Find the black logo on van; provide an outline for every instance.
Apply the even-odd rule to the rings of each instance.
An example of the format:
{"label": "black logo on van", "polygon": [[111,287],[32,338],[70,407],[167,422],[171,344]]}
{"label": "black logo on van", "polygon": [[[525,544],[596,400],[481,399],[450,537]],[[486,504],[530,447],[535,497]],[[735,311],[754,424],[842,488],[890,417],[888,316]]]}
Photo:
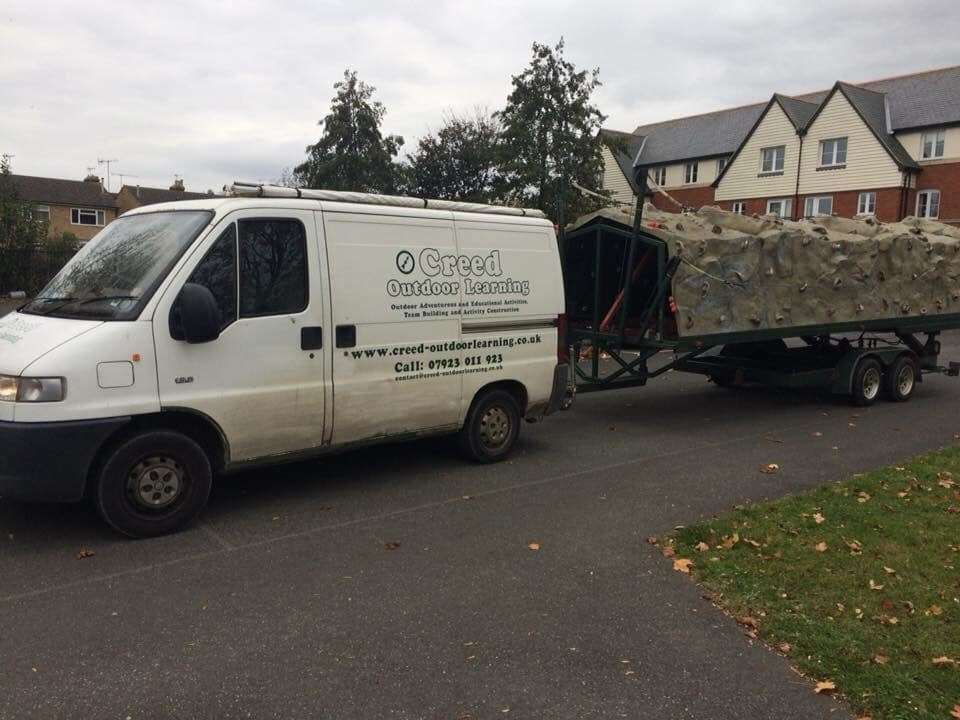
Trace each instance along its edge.
{"label": "black logo on van", "polygon": [[408,250],[403,250],[398,253],[396,257],[396,268],[402,273],[406,275],[410,274],[415,268],[415,261],[413,256]]}

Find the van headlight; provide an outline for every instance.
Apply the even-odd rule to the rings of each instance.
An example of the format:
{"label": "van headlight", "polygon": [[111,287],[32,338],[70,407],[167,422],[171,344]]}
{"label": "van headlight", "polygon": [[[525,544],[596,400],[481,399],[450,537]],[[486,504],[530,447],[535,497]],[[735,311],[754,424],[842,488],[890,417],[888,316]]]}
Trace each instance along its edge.
{"label": "van headlight", "polygon": [[64,400],[65,390],[65,382],[63,378],[33,378],[8,376],[0,375],[0,401],[13,402],[55,402]]}

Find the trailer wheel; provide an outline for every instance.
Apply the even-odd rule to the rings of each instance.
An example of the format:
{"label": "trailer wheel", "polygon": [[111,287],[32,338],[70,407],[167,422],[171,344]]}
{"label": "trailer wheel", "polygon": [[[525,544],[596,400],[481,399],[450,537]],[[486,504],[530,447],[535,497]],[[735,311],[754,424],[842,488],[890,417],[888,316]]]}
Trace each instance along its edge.
{"label": "trailer wheel", "polygon": [[97,479],[93,497],[96,508],[103,519],[117,531],[133,538],[148,538],[175,532],[195,520],[206,505],[212,485],[212,469],[207,455],[197,443],[181,433],[165,430],[140,432],[124,440],[106,456]]}
{"label": "trailer wheel", "polygon": [[859,361],[854,372],[852,380],[851,396],[853,404],[860,406],[868,406],[873,404],[880,394],[883,386],[883,368],[879,361],[874,358],[868,357]]}
{"label": "trailer wheel", "polygon": [[466,422],[459,435],[459,443],[461,450],[469,459],[482,463],[490,463],[502,460],[509,454],[519,434],[521,416],[518,404],[514,397],[506,391],[496,389],[487,392],[476,399],[468,414]]}
{"label": "trailer wheel", "polygon": [[885,389],[887,397],[891,400],[897,402],[904,402],[910,399],[915,390],[918,372],[916,360],[908,354],[899,356],[889,367],[885,375]]}

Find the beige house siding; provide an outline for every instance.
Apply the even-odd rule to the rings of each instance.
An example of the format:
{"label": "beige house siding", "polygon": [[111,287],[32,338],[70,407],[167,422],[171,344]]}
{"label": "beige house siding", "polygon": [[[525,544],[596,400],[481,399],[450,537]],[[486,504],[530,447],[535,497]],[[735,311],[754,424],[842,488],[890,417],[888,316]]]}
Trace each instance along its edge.
{"label": "beige house siding", "polygon": [[[40,203],[34,205],[44,205],[49,208],[48,238],[58,238],[65,232],[70,232],[82,241],[86,241],[92,238],[117,217],[117,210],[113,208],[101,208],[80,205],[72,206],[57,205]],[[72,207],[94,210],[103,210],[105,215],[105,226],[75,225],[71,223]]]}
{"label": "beige house siding", "polygon": [[[717,188],[715,196],[718,201],[722,201],[761,197],[793,197],[796,187],[796,170],[800,142],[794,127],[778,103],[774,103],[733,161]],[[761,149],[774,146],[785,146],[783,175],[757,177],[761,170]]]}
{"label": "beige house siding", "polygon": [[[899,187],[903,179],[900,169],[843,94],[837,91],[812,123],[805,138],[800,170],[800,194],[816,193],[821,194],[866,188]],[[820,140],[848,137],[846,167],[841,169],[818,170],[820,159]]]}
{"label": "beige house siding", "polygon": [[634,202],[635,197],[628,181],[610,150],[605,145],[602,149],[602,157],[604,166],[603,179],[603,189],[611,193],[614,200],[630,204]]}
{"label": "beige house siding", "polygon": [[922,144],[922,137],[924,132],[937,130],[939,128],[931,128],[925,131],[914,131],[899,133],[896,136],[910,156],[920,164],[933,164],[941,162],[960,162],[960,127],[947,127],[942,128],[945,132],[944,154],[942,158],[929,159],[925,160],[921,158]]}
{"label": "beige house siding", "polygon": [[[716,158],[697,160],[698,165],[697,182],[688,184],[685,181],[685,175],[687,162],[677,163],[666,165],[666,183],[662,186],[666,189],[686,187],[687,188],[710,186],[718,175]],[[649,174],[650,182],[654,181],[654,172],[652,168]]]}

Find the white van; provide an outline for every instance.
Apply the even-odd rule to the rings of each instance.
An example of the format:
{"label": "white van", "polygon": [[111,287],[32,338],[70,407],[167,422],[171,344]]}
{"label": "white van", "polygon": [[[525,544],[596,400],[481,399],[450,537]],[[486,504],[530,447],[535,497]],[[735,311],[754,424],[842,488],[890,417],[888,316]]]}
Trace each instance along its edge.
{"label": "white van", "polygon": [[501,460],[515,443],[522,418],[537,419],[559,408],[567,385],[563,284],[554,227],[539,212],[464,203],[236,184],[223,197],[147,206],[128,212],[88,242],[36,298],[0,322],[0,497],[74,502],[89,494],[107,523],[131,537],[157,536],[181,528],[202,512],[216,474],[260,462],[276,462],[384,440],[457,432],[465,454],[481,463]]}

